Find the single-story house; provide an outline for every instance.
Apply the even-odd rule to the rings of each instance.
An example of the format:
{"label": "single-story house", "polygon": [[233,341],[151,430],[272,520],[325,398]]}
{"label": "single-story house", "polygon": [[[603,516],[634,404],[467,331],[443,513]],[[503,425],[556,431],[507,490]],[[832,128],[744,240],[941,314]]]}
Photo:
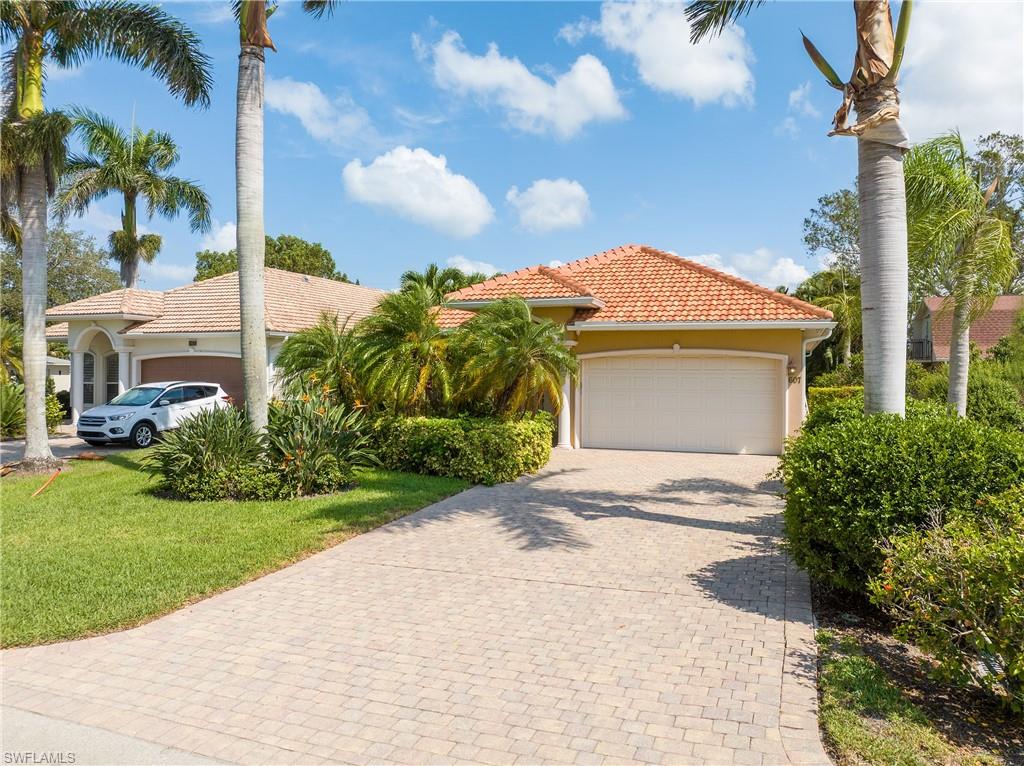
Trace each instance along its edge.
{"label": "single-story house", "polygon": [[[239,402],[243,395],[241,362],[238,276],[236,272],[162,292],[138,289],[120,289],[48,309],[48,340],[65,340],[71,351],[71,400],[74,420],[86,409],[107,402],[123,390],[145,382],[172,380],[200,380],[218,383]],[[371,288],[269,268],[265,269],[265,311],[269,361],[268,382],[273,387],[273,363],[286,337],[315,323],[324,311],[355,322],[369,314],[385,292]]]}
{"label": "single-story house", "polygon": [[[952,331],[952,305],[947,297],[931,296],[922,300],[914,314],[911,323],[909,345],[909,359],[925,362],[949,362]],[[971,324],[969,332],[970,341],[985,355],[1003,338],[1009,335],[1013,329],[1017,317],[1024,308],[1024,295],[1004,295],[996,298],[991,308]]]}
{"label": "single-story house", "polygon": [[70,391],[71,371],[71,360],[48,355],[46,358],[46,375],[54,382],[54,392]]}
{"label": "single-story house", "polygon": [[441,325],[454,328],[496,299],[514,295],[525,299],[535,315],[560,323],[581,367],[577,380],[564,382],[558,424],[558,446],[737,453],[779,454],[785,437],[798,429],[805,412],[805,358],[815,346],[830,335],[835,325],[830,311],[649,246],[627,245],[559,266],[533,266],[496,277],[450,294],[448,306],[438,314]]}

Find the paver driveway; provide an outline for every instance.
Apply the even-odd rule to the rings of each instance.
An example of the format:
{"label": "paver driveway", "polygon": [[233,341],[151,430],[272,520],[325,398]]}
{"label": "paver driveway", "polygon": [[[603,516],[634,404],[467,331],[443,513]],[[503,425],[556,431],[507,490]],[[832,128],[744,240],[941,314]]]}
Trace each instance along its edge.
{"label": "paver driveway", "polygon": [[775,465],[772,458],[583,450],[557,453],[543,473],[509,485],[471,490],[259,580],[131,631],[88,640],[4,653],[5,705],[129,734],[229,762],[471,763],[827,763],[817,733],[808,585],[778,550],[779,501],[765,475]]}

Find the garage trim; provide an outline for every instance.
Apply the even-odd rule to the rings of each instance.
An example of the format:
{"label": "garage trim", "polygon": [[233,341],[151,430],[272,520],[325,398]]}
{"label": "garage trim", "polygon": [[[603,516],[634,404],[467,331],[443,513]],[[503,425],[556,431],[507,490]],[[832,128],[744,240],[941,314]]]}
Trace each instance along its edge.
{"label": "garage trim", "polygon": [[590,352],[576,355],[581,362],[581,372],[576,388],[575,412],[577,416],[574,430],[577,446],[582,446],[582,380],[586,374],[586,360],[605,357],[652,356],[681,356],[704,357],[724,356],[773,359],[779,363],[779,372],[780,394],[778,405],[781,409],[782,435],[783,441],[789,432],[787,397],[788,397],[788,371],[789,357],[784,354],[768,352],[724,349],[682,348],[678,344],[670,348],[634,349]]}

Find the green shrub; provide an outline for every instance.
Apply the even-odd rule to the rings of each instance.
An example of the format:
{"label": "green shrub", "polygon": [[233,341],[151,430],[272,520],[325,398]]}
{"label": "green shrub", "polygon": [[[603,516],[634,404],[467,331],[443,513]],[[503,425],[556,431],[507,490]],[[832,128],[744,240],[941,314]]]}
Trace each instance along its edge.
{"label": "green shrub", "polygon": [[997,430],[957,416],[915,415],[905,419],[890,415],[850,416],[827,427],[818,427],[789,442],[779,464],[786,490],[785,523],[788,545],[798,564],[826,583],[851,591],[862,591],[869,577],[878,572],[882,558],[878,544],[892,535],[923,525],[934,511],[968,512],[980,497],[1002,491],[1024,481],[1024,434]]}
{"label": "green shrub", "polygon": [[1008,701],[1016,710],[1024,712],[1024,488],[1018,487],[981,502],[975,514],[961,516],[944,525],[895,536],[882,547],[886,557],[881,573],[870,582],[872,599],[900,622],[897,633],[910,640],[935,657],[946,677],[963,682],[974,681]]}
{"label": "green shrub", "polygon": [[9,382],[1,382],[0,387],[0,438],[13,438],[24,434],[26,425],[24,387],[21,383]]}
{"label": "green shrub", "polygon": [[[824,427],[853,419],[867,417],[864,413],[864,402],[862,392],[851,397],[834,399],[818,405],[810,410],[809,414],[801,426],[801,433],[812,433]],[[910,418],[933,417],[946,417],[949,413],[948,406],[936,402],[908,399],[906,403],[906,416]]]}
{"label": "green shrub", "polygon": [[817,407],[835,401],[859,397],[863,400],[863,385],[850,385],[848,386],[841,386],[823,387],[815,386],[807,388],[807,401],[809,410],[812,411]]}
{"label": "green shrub", "polygon": [[824,388],[863,385],[863,353],[852,354],[850,366],[841,365],[830,371],[817,376],[813,381],[814,386]]}
{"label": "green shrub", "polygon": [[172,485],[167,486],[176,498],[192,501],[211,501],[235,499],[240,500],[273,500],[289,498],[291,494],[283,482],[281,472],[261,461],[248,465],[240,466],[231,470],[220,468],[201,474],[181,474],[176,476]]}
{"label": "green shrub", "polygon": [[389,469],[462,478],[475,483],[489,485],[513,480],[526,473],[535,472],[549,460],[554,426],[549,413],[541,413],[512,420],[464,417],[456,418],[389,418],[379,420],[374,431],[382,461]]}
{"label": "green shrub", "polygon": [[1012,430],[1024,431],[1024,407],[1022,407],[1020,394],[1012,383],[1000,376],[999,371],[989,364],[976,364],[970,371],[968,386],[967,414],[970,418],[994,427]]}
{"label": "green shrub", "polygon": [[65,391],[58,391],[55,395],[62,409],[63,418],[67,419],[71,417],[71,412],[70,391],[63,390]]}
{"label": "green shrub", "polygon": [[929,400],[939,402],[945,402],[948,388],[948,369],[945,364],[916,375],[912,378],[908,378],[907,385],[907,396],[921,400]]}
{"label": "green shrub", "polygon": [[47,428],[50,433],[55,432],[64,420],[64,411],[60,401],[55,394],[48,394],[45,399]]}
{"label": "green shrub", "polygon": [[363,412],[340,405],[331,405],[326,398],[318,401],[307,394],[298,399],[271,405],[266,435],[267,459],[282,473],[282,482],[293,496],[321,494],[339,490],[353,482],[353,467],[377,464],[375,450],[371,449]]}

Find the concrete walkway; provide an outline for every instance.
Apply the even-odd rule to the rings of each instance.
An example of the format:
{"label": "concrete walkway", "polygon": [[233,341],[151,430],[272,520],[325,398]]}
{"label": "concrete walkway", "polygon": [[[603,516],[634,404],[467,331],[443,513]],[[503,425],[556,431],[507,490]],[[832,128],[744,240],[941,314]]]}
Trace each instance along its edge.
{"label": "concrete walkway", "polygon": [[[583,450],[557,453],[543,473],[513,484],[473,489],[269,576],[131,631],[77,642],[4,652],[4,705],[232,763],[494,763],[827,764],[816,724],[815,663],[808,584],[778,550],[780,502],[764,475],[775,466],[772,458]],[[55,732],[47,750],[66,749]]]}

